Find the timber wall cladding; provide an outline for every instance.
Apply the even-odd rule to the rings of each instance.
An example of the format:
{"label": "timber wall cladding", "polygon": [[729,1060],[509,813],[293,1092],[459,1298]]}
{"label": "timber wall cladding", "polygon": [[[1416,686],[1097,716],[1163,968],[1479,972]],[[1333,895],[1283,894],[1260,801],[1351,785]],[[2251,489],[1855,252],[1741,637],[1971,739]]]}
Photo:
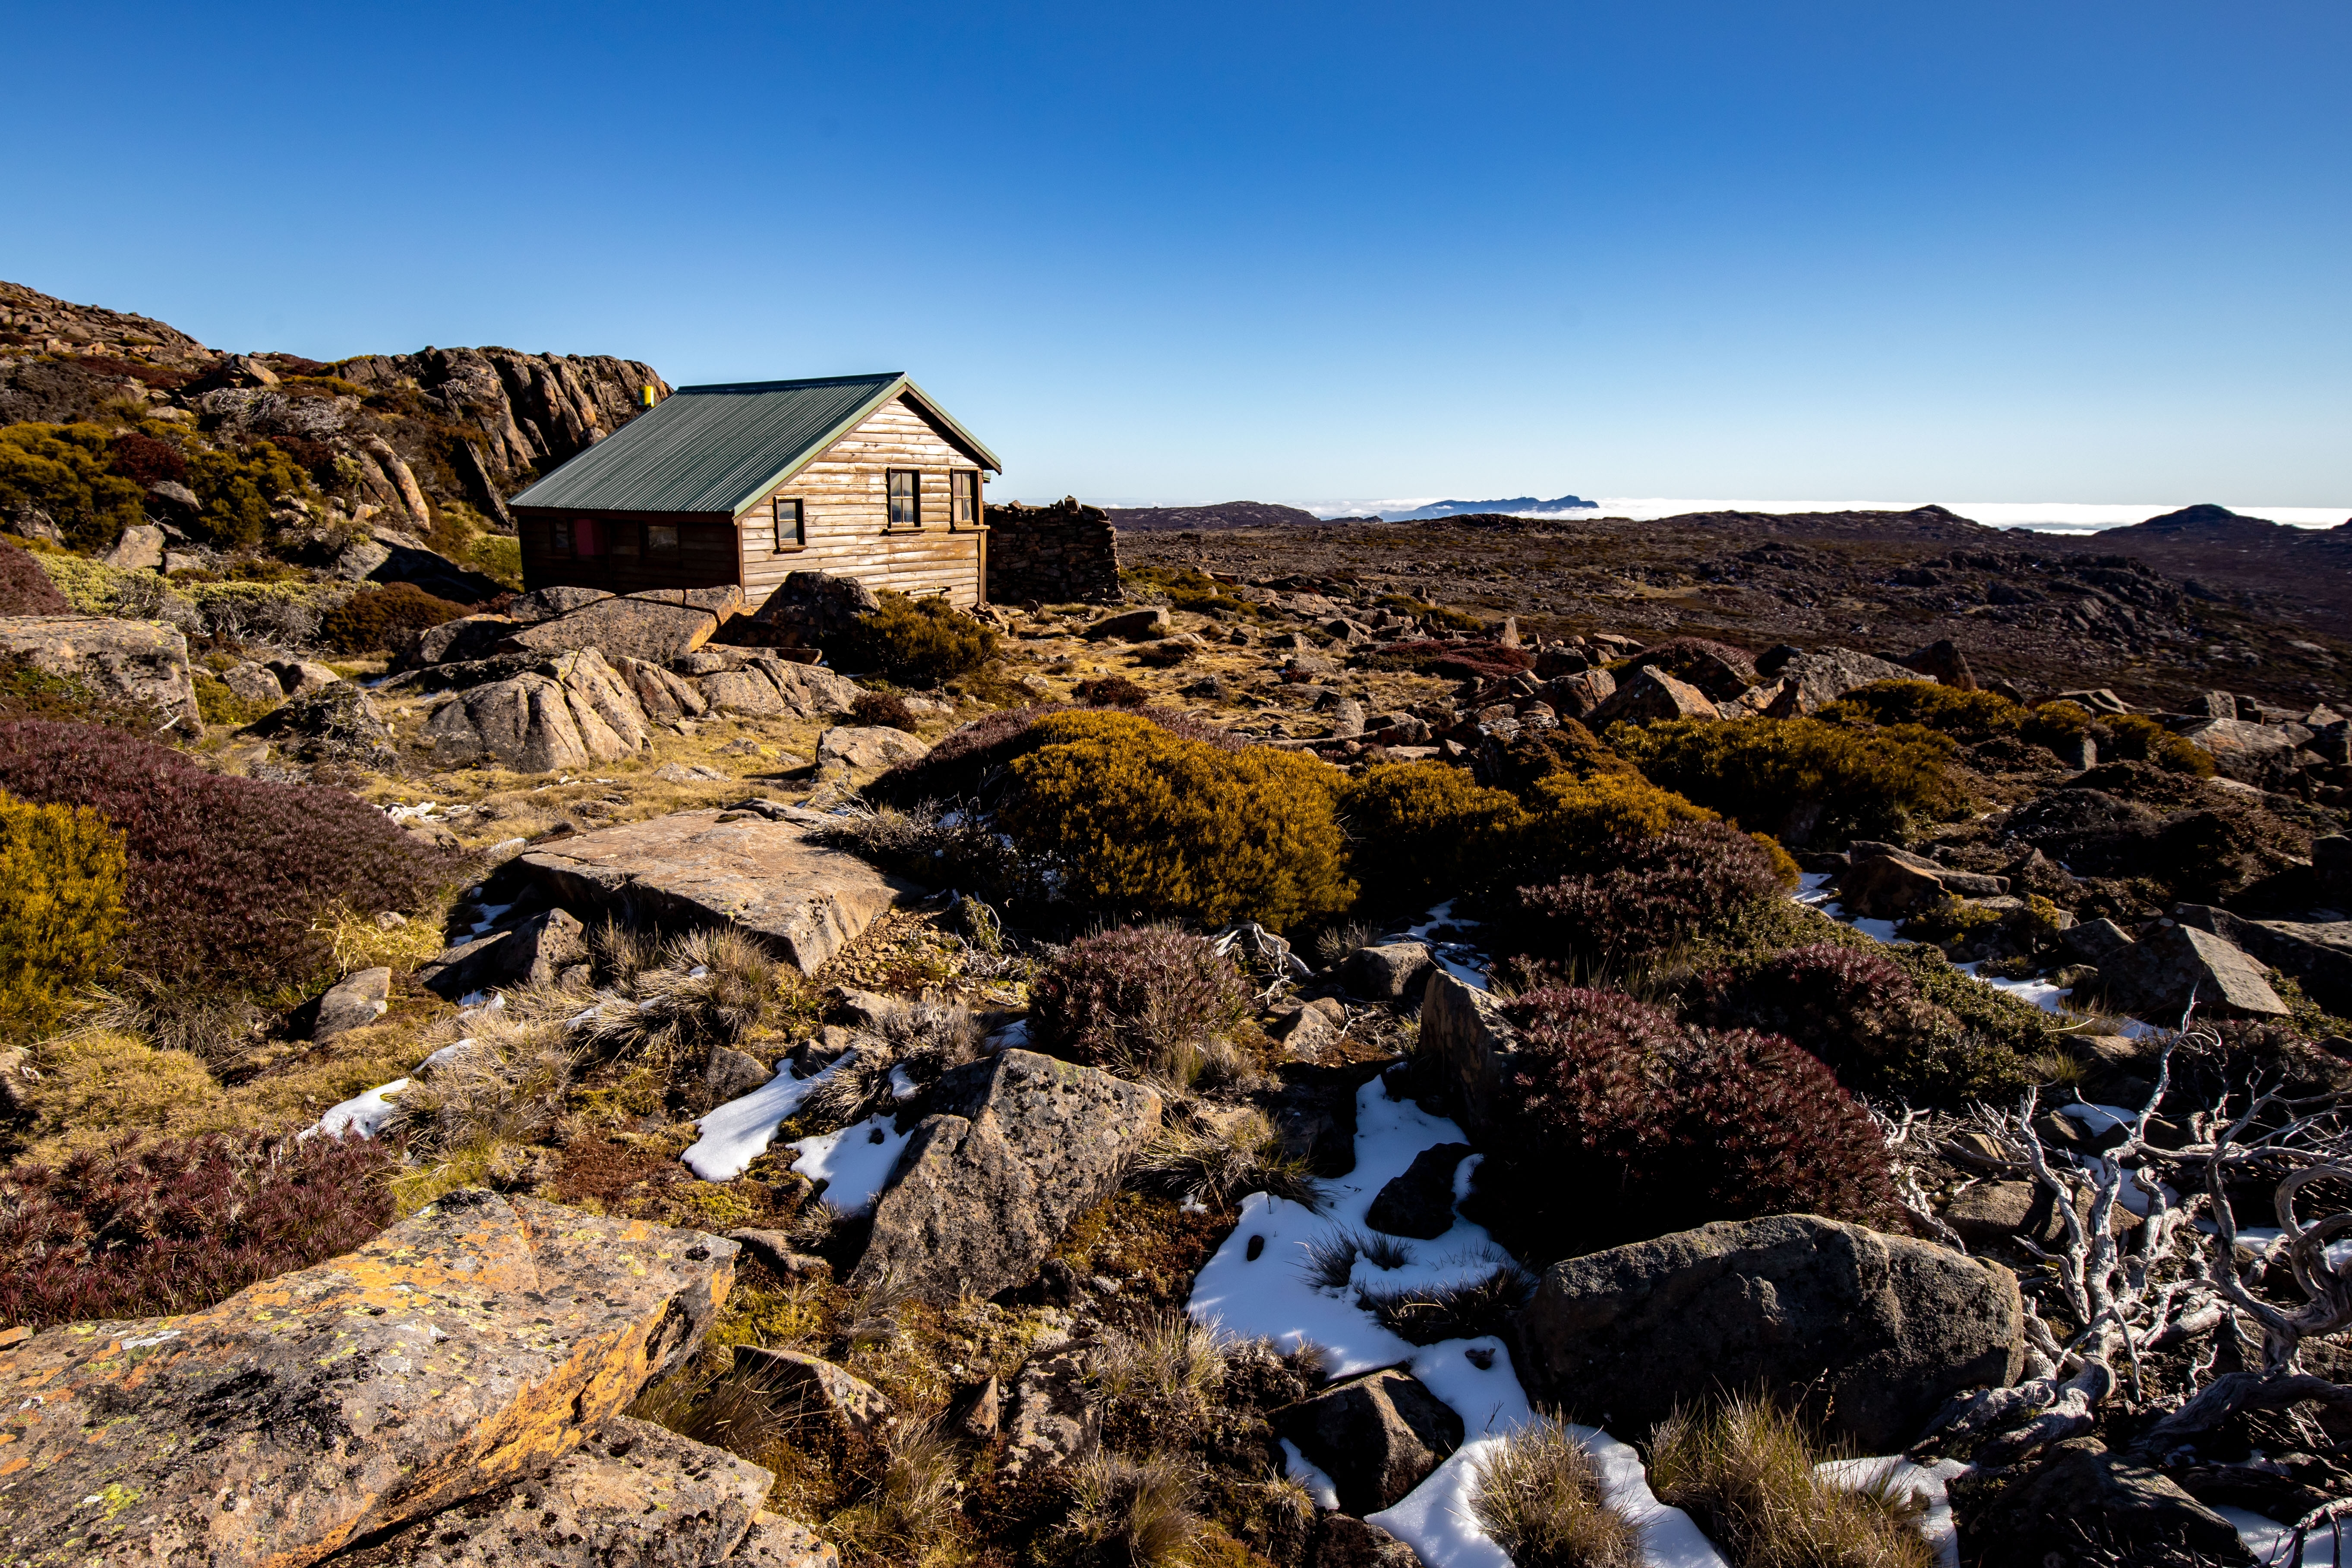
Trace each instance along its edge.
{"label": "timber wall cladding", "polygon": [[[911,595],[944,594],[956,606],[969,608],[981,602],[981,531],[950,527],[950,469],[974,469],[978,465],[902,399],[893,399],[752,508],[744,520],[742,579],[747,604],[756,608],[793,571],[818,571],[856,578],[875,590],[890,589]],[[920,473],[920,528],[889,529],[887,472],[893,468],[914,468]],[[773,549],[772,500],[778,498],[801,500],[808,543],[800,551]]]}

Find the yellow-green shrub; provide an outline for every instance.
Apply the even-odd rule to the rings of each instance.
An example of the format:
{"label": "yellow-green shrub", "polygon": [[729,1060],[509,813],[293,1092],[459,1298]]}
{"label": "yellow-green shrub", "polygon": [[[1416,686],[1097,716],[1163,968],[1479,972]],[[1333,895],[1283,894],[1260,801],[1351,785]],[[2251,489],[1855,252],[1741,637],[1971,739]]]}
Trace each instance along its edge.
{"label": "yellow-green shrub", "polygon": [[74,544],[86,550],[110,544],[122,529],[143,522],[142,485],[110,470],[112,430],[90,422],[65,426],[26,421],[0,429],[0,515],[27,505],[47,511]]}
{"label": "yellow-green shrub", "polygon": [[98,980],[110,969],[123,918],[124,841],[98,814],[84,807],[28,805],[0,792],[0,1039],[30,1037],[56,1027],[71,988]]}
{"label": "yellow-green shrub", "polygon": [[2035,707],[2021,722],[2021,735],[2029,742],[2052,748],[2074,741],[2091,732],[2094,721],[2088,710],[2072,701],[2053,701]]}
{"label": "yellow-green shrub", "polygon": [[311,489],[302,468],[274,444],[262,440],[241,452],[211,450],[195,453],[189,458],[190,484],[203,507],[194,526],[208,542],[224,546],[249,546],[260,542],[274,501],[280,495],[305,496]]}
{"label": "yellow-green shrub", "polygon": [[1604,845],[1619,838],[1654,838],[1677,824],[1717,821],[1719,815],[1635,774],[1601,774],[1582,778],[1561,773],[1538,782],[1534,784],[1536,852],[1544,858],[1577,858],[1582,847]]}
{"label": "yellow-green shrub", "polygon": [[887,590],[878,595],[878,608],[860,616],[847,653],[855,664],[873,669],[897,684],[929,687],[979,668],[995,653],[996,633],[977,619],[955,608],[943,597],[915,598]]}
{"label": "yellow-green shrub", "polygon": [[2125,760],[2147,762],[2169,772],[2210,778],[2216,771],[2212,755],[2185,738],[2172,733],[2156,721],[2141,715],[2107,715],[2099,720],[2098,730],[2104,732],[2100,752]]}
{"label": "yellow-green shrub", "polygon": [[1951,768],[1956,742],[1909,723],[1864,731],[1811,719],[1772,720],[1759,717],[1728,721],[1675,721],[1643,728],[1623,723],[1612,728],[1609,738],[1654,783],[1729,818],[1773,831],[1795,841],[1902,837],[1914,819],[1950,820],[1969,809],[1969,796]]}
{"label": "yellow-green shrub", "polygon": [[1402,904],[1451,894],[1490,873],[1512,850],[1528,824],[1527,814],[1509,792],[1477,786],[1466,772],[1443,763],[1426,762],[1375,764],[1341,789],[1338,809],[1350,837],[1349,868],[1371,899]]}
{"label": "yellow-green shrub", "polygon": [[1852,690],[1822,710],[1818,717],[1826,721],[1861,721],[1878,726],[1914,724],[1970,742],[2017,731],[2027,714],[2016,702],[1990,691],[1962,689],[1927,680],[1884,680]]}
{"label": "yellow-green shrub", "polygon": [[1234,752],[1179,736],[1134,715],[1095,710],[1056,713],[1039,720],[1033,731],[1043,744],[1011,763],[1012,784],[999,818],[1025,850],[1055,858],[1069,897],[1124,915],[1192,919],[1212,925],[1253,919],[1276,931],[1348,908],[1357,890],[1343,872],[1345,845],[1335,813],[1339,774],[1314,759],[1263,749]]}

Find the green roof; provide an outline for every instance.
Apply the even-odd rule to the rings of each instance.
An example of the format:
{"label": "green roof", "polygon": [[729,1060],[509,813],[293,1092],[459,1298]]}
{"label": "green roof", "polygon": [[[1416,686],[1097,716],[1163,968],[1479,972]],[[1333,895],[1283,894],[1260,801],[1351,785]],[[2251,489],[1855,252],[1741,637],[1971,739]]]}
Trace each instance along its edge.
{"label": "green roof", "polygon": [[622,511],[740,513],[896,396],[906,394],[982,466],[1001,472],[1001,463],[901,372],[808,380],[685,386],[510,499],[514,506]]}

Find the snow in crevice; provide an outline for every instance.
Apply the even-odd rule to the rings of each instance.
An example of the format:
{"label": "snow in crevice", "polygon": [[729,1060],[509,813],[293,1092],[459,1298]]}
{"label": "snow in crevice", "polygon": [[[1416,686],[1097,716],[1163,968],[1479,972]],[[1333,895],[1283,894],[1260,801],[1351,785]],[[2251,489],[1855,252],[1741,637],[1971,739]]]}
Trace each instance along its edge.
{"label": "snow in crevice", "polygon": [[[1465,1444],[1399,1503],[1370,1520],[1412,1546],[1432,1568],[1508,1568],[1508,1557],[1478,1528],[1470,1508],[1480,1468],[1507,1436],[1535,1418],[1505,1345],[1490,1336],[1416,1347],[1381,1325],[1357,1300],[1358,1287],[1421,1287],[1483,1279],[1505,1255],[1484,1228],[1457,1215],[1452,1228],[1433,1240],[1393,1238],[1405,1257],[1388,1270],[1359,1256],[1344,1289],[1320,1285],[1307,1270],[1309,1243],[1367,1231],[1366,1215],[1375,1195],[1425,1148],[1468,1142],[1456,1123],[1390,1097],[1377,1079],[1357,1093],[1356,1168],[1326,1183],[1323,1212],[1261,1193],[1245,1197],[1235,1226],[1197,1277],[1189,1306],[1193,1318],[1238,1338],[1266,1338],[1286,1352],[1310,1342],[1325,1350],[1327,1373],[1336,1379],[1387,1366],[1404,1366],[1465,1421]],[[1645,1562],[1656,1568],[1723,1568],[1723,1561],[1685,1513],[1661,1505],[1650,1491],[1636,1451],[1595,1428],[1570,1427],[1593,1451],[1612,1503],[1645,1530]],[[1310,1465],[1286,1447],[1290,1473],[1316,1490]],[[1454,1173],[1458,1196],[1475,1157],[1465,1159]]]}
{"label": "snow in crevice", "polygon": [[397,1108],[394,1102],[411,1081],[404,1077],[367,1090],[328,1110],[313,1126],[298,1134],[298,1142],[320,1135],[335,1136],[352,1134],[370,1139],[378,1136]]}
{"label": "snow in crevice", "polygon": [[886,1113],[868,1118],[831,1133],[799,1141],[789,1146],[797,1152],[791,1169],[810,1180],[825,1184],[823,1200],[845,1214],[858,1215],[871,1210],[912,1133],[897,1131],[891,1114]]}

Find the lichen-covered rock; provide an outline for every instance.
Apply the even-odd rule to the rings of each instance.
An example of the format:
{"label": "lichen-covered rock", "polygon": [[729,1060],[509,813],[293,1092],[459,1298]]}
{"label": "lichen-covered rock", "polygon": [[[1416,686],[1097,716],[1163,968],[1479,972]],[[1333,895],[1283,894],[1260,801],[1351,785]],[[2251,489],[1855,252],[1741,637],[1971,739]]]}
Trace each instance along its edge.
{"label": "lichen-covered rock", "polygon": [[826,730],[819,738],[816,762],[820,770],[833,769],[853,775],[874,775],[898,764],[921,758],[930,749],[924,742],[898,729],[882,726],[850,727],[841,726]]}
{"label": "lichen-covered rock", "polygon": [[705,810],[675,814],[572,836],[522,856],[523,867],[571,909],[600,909],[625,921],[683,925],[730,923],[759,936],[804,973],[812,973],[911,888],[852,855],[811,842],[808,825],[771,819],[758,812]]}
{"label": "lichen-covered rock", "polygon": [[608,657],[624,656],[658,663],[677,658],[703,645],[719,627],[719,616],[708,610],[682,604],[666,604],[633,595],[604,599],[551,619],[541,621],[514,632],[512,640],[520,647],[548,653],[569,653],[595,648]]}
{"label": "lichen-covered rock", "polygon": [[891,1416],[893,1407],[889,1399],[870,1384],[831,1362],[796,1351],[744,1344],[734,1347],[734,1370],[752,1376],[785,1404],[819,1411],[850,1433],[867,1436],[881,1426]]}
{"label": "lichen-covered rock", "polygon": [[1346,982],[1352,994],[1379,1001],[1393,1001],[1418,994],[1433,966],[1430,948],[1425,942],[1408,941],[1362,948],[1349,956],[1345,973]]}
{"label": "lichen-covered rock", "polygon": [[470,1190],[451,1194],[347,1256],[254,1286],[214,1308],[172,1318],[53,1327],[1,1351],[0,1560],[34,1568],[53,1564],[308,1563],[354,1542],[545,1469],[693,1352],[731,1285],[736,1245],[717,1237]]}
{"label": "lichen-covered rock", "polygon": [[1419,1046],[1440,1064],[1447,1108],[1454,1120],[1475,1139],[1486,1142],[1499,1128],[1501,1086],[1518,1042],[1515,1027],[1504,1017],[1497,999],[1438,969],[1428,979],[1419,1019]]}
{"label": "lichen-covered rock", "polygon": [[457,944],[417,970],[421,984],[451,1001],[494,988],[511,986],[547,986],[554,984],[563,969],[588,957],[583,923],[564,910],[557,909],[532,915],[508,931],[494,932]]}
{"label": "lichen-covered rock", "polygon": [[553,659],[538,669],[472,688],[434,710],[424,729],[436,764],[446,767],[492,762],[526,773],[553,772],[629,757],[643,747],[651,732],[644,712],[628,687],[595,648]]}
{"label": "lichen-covered rock", "polygon": [[204,731],[189,667],[185,635],[168,623],[98,616],[41,616],[0,617],[0,649],[21,655],[38,670],[88,686],[100,696],[153,711],[166,727],[186,739],[201,738]]}
{"label": "lichen-covered rock", "polygon": [[1021,1369],[999,1422],[1006,1442],[1002,1469],[1008,1479],[1083,1461],[1095,1454],[1100,1444],[1101,1408],[1088,1372],[1093,1342],[1081,1341],[1036,1353]]}
{"label": "lichen-covered rock", "polygon": [[1013,1048],[944,1074],[934,1092],[935,1112],[917,1128],[878,1200],[870,1244],[850,1279],[854,1289],[890,1279],[924,1300],[950,1303],[964,1293],[988,1297],[1029,1279],[1076,1216],[1114,1194],[1126,1162],[1160,1130],[1162,1105],[1156,1091],[1097,1069]]}
{"label": "lichen-covered rock", "polygon": [[387,1008],[392,979],[391,969],[380,966],[358,971],[339,982],[320,997],[311,1034],[312,1040],[323,1041],[345,1032],[374,1022]]}
{"label": "lichen-covered rock", "polygon": [[1645,667],[1631,673],[1589,717],[1596,731],[1618,721],[1642,724],[1681,719],[1713,720],[1720,718],[1716,703],[1699,689],[1654,667]]}
{"label": "lichen-covered rock", "polygon": [[1723,1223],[1556,1262],[1514,1324],[1514,1361],[1532,1399],[1574,1405],[1585,1420],[1618,1430],[1643,1431],[1677,1407],[1693,1407],[1724,1389],[1757,1389],[1802,1404],[1811,1415],[1867,1452],[1892,1452],[1911,1442],[1947,1397],[1974,1384],[2007,1385],[2022,1365],[2021,1301],[2016,1279],[2006,1268],[1936,1246],[1807,1215]]}
{"label": "lichen-covered rock", "polygon": [[643,1421],[616,1415],[541,1474],[507,1484],[335,1558],[337,1568],[509,1568],[519,1564],[578,1564],[584,1568],[698,1568],[730,1560],[753,1528],[773,1480],[772,1473],[744,1459]]}

